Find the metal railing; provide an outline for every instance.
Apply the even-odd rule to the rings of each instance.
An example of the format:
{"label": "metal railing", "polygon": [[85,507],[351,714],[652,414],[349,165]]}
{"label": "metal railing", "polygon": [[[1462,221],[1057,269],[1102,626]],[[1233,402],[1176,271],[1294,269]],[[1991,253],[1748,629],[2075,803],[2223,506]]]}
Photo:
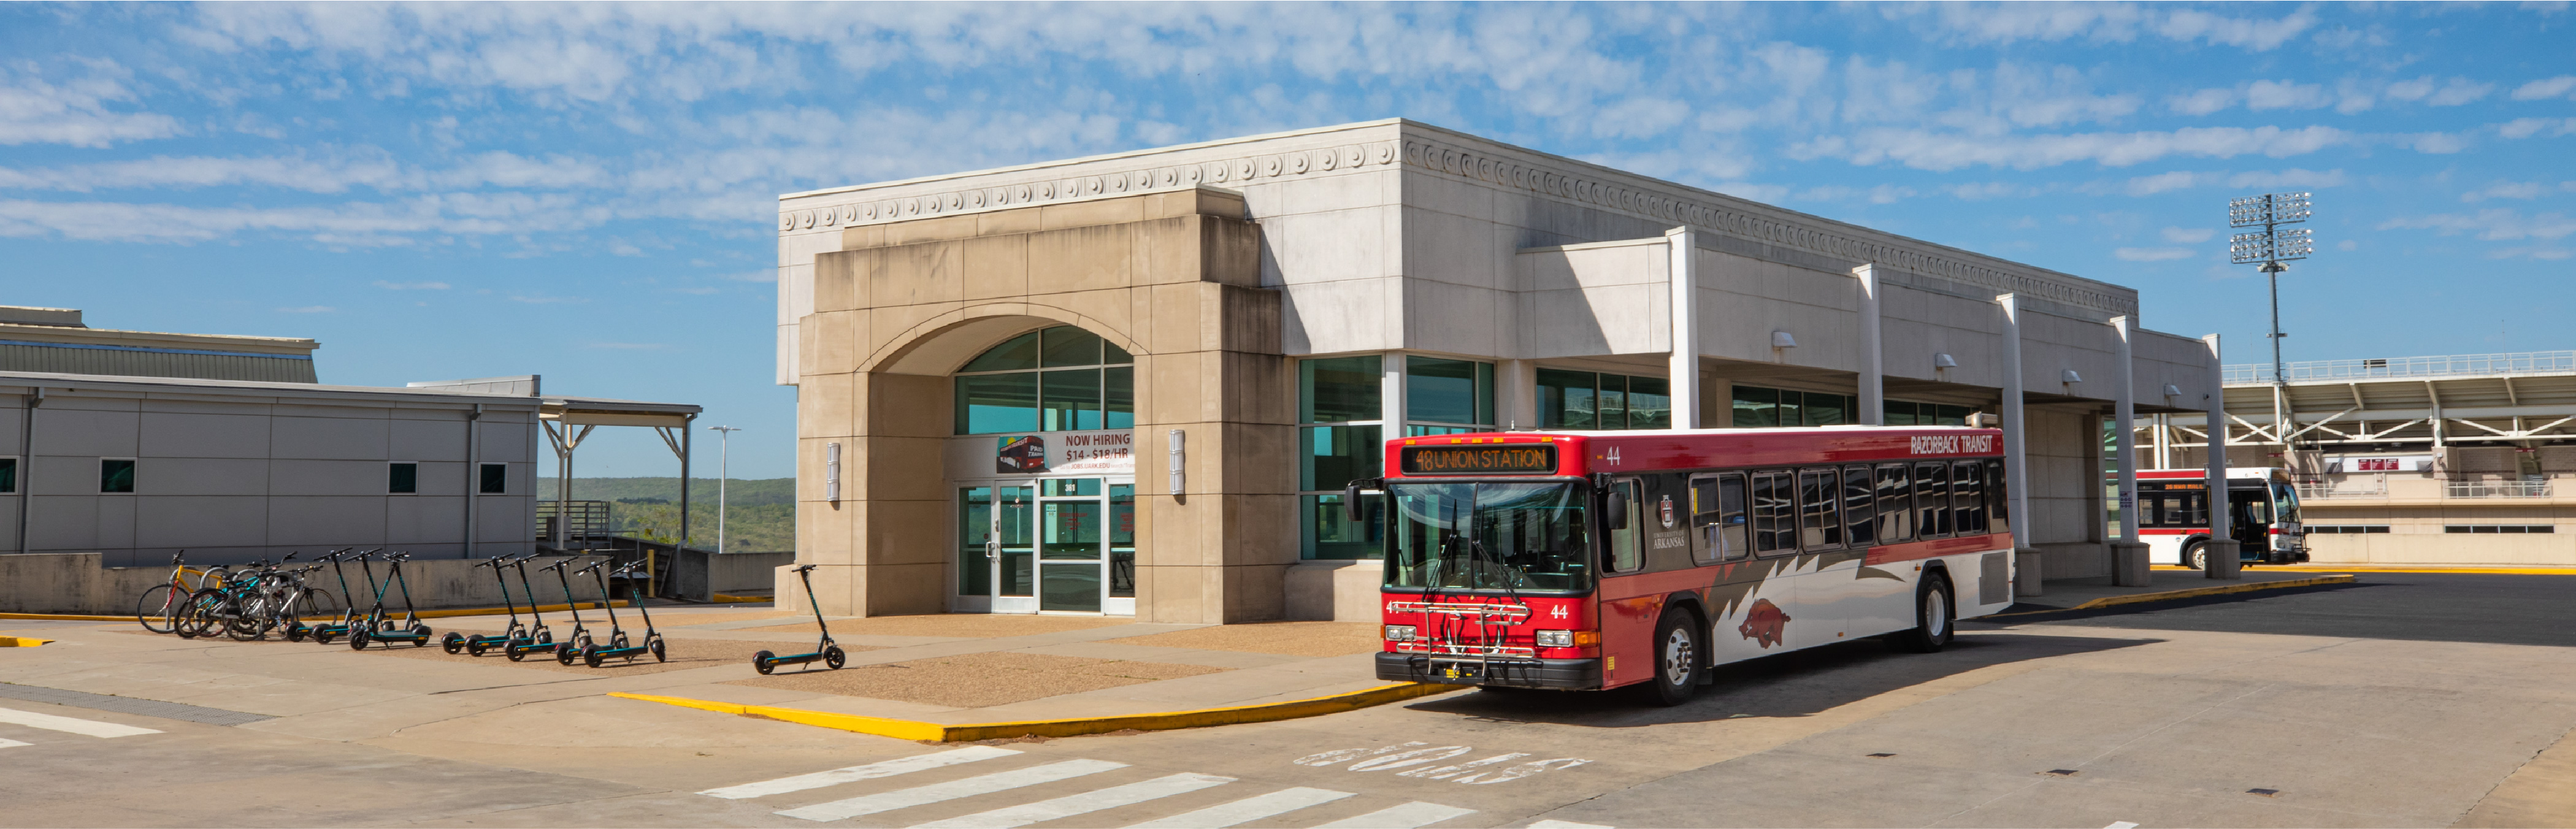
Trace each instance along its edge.
{"label": "metal railing", "polygon": [[2446,483],[2445,497],[2454,498],[2537,498],[2550,496],[2550,486],[2548,481],[2454,481]]}
{"label": "metal railing", "polygon": [[2299,497],[2303,500],[2328,500],[2342,498],[2384,497],[2388,493],[2385,474],[2366,480],[2348,480],[2326,483],[2303,483],[2298,485]]}
{"label": "metal railing", "polygon": [[610,502],[577,500],[568,502],[541,500],[536,504],[534,532],[536,540],[552,540],[558,516],[563,523],[564,537],[568,540],[612,536],[614,528]]}
{"label": "metal railing", "polygon": [[[2289,362],[2283,366],[2287,382],[2517,375],[2559,373],[2576,373],[2576,350],[2557,351]],[[2271,381],[2272,367],[2268,364],[2235,364],[2222,367],[2223,382],[2233,385],[2263,384]]]}

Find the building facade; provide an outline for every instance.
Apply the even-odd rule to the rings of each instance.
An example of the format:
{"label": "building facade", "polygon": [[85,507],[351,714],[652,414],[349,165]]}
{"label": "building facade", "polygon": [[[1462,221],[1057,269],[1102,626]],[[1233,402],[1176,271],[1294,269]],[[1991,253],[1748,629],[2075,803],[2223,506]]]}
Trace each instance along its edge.
{"label": "building facade", "polygon": [[2026,563],[2053,577],[2105,574],[2101,436],[2121,397],[2146,414],[2195,410],[2206,398],[2160,389],[2205,389],[2216,366],[2212,344],[2140,329],[2133,290],[1399,120],[1392,120],[784,196],[780,204],[779,381],[800,387],[799,550],[826,613],[1090,612],[1178,622],[1375,617],[1375,525],[1340,519],[1343,483],[1376,475],[1381,440],[1487,429],[1624,429],[1963,422],[1996,415],[2009,434]]}

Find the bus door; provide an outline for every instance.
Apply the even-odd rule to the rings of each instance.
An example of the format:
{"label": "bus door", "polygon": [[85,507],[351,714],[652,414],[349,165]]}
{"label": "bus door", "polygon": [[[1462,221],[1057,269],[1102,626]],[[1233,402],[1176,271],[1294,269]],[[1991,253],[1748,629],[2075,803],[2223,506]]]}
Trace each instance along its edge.
{"label": "bus door", "polygon": [[[1888,464],[1879,466],[1847,466],[1842,472],[1844,518],[1849,526],[1845,536],[1855,550],[1862,551],[1910,541],[1911,493],[1904,464]],[[1910,626],[1917,561],[1873,564],[1865,558],[1854,567],[1848,589],[1853,595],[1845,638],[1872,635]]]}
{"label": "bus door", "polygon": [[[1759,470],[1746,473],[1729,473],[1718,476],[1718,512],[1715,517],[1727,544],[1742,536],[1746,552],[1719,551],[1723,566],[1718,570],[1712,590],[1712,632],[1709,638],[1712,664],[1723,664],[1783,650],[1788,632],[1809,614],[1799,604],[1797,593],[1799,554],[1795,473],[1789,470]],[[1728,502],[1728,481],[1743,480],[1741,502]],[[1730,517],[1728,510],[1743,509],[1740,520]],[[1733,525],[1747,528],[1737,532],[1724,531]]]}
{"label": "bus door", "polygon": [[2230,535],[2240,543],[2240,557],[2247,560],[2258,560],[2269,550],[2270,540],[2269,533],[2273,523],[2272,503],[2266,487],[2258,481],[2251,486],[2230,484],[2227,492],[2230,517]]}
{"label": "bus door", "polygon": [[1800,570],[1796,580],[1797,608],[1790,613],[1804,615],[1786,628],[1786,645],[1797,648],[1829,644],[1846,638],[1847,626],[1859,600],[1855,575],[1863,552],[1847,543],[1847,526],[1844,519],[1840,470],[1834,467],[1810,467],[1794,471]]}

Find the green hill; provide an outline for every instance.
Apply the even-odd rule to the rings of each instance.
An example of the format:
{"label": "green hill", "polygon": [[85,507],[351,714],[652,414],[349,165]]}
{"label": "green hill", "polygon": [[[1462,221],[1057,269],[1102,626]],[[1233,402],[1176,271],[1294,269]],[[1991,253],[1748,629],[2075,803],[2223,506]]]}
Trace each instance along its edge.
{"label": "green hill", "polygon": [[[727,482],[726,546],[733,552],[769,552],[794,550],[794,478],[753,480],[733,479]],[[666,542],[677,537],[679,481],[676,477],[650,478],[573,478],[573,499],[609,501],[617,531]],[[690,546],[712,549],[716,542],[717,506],[717,480],[690,479]],[[550,499],[556,495],[555,478],[540,478],[539,498]]]}

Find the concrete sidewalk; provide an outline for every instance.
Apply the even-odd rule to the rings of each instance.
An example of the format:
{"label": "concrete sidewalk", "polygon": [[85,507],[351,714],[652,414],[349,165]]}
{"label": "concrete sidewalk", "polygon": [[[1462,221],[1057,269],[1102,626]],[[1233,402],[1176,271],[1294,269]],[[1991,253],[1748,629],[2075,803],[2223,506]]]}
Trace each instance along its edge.
{"label": "concrete sidewalk", "polygon": [[2200,571],[2175,568],[2150,569],[2150,585],[2134,587],[2113,586],[2110,576],[2046,581],[2043,595],[2018,599],[2007,613],[2073,608],[2099,600],[2141,597],[2162,593],[2218,587],[2253,586],[2255,590],[2268,583],[2300,581],[2356,572],[2351,570],[2317,569],[2284,569],[2250,566],[2243,569],[2240,580],[2209,579]]}

